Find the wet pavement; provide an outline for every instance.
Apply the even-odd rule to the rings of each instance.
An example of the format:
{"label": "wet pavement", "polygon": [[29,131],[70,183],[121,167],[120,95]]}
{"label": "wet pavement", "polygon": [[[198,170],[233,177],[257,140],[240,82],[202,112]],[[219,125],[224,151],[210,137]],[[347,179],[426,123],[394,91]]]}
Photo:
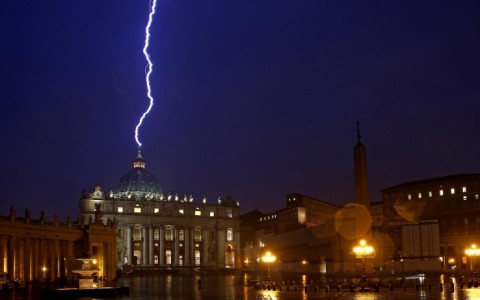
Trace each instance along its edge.
{"label": "wet pavement", "polygon": [[[394,300],[423,299],[452,299],[456,300],[465,299],[480,299],[480,287],[474,288],[467,288],[466,284],[461,290],[459,283],[453,289],[449,283],[441,289],[436,283],[441,279],[434,278],[430,280],[431,289],[430,291],[425,280],[423,287],[411,284],[404,286],[397,286],[392,290],[385,286],[381,286],[379,292],[361,292],[357,290],[351,292],[348,286],[342,287],[339,292],[336,288],[326,290],[321,281],[309,280],[304,277],[299,277],[294,284],[293,280],[284,283],[279,291],[280,284],[276,283],[275,289],[259,289],[255,287],[257,277],[241,274],[210,274],[186,273],[166,274],[151,273],[140,275],[133,275],[129,277],[124,277],[117,281],[117,285],[130,287],[130,294],[126,296],[118,296],[113,299],[132,300],[157,299],[234,299],[257,300],[267,299],[276,300],[299,299],[305,300],[316,299],[375,300],[390,299]],[[36,285],[31,285],[27,288],[0,292],[0,299],[16,300],[21,299],[30,299],[34,300],[41,299],[41,294],[43,287]],[[106,299],[113,298],[82,297],[77,300]],[[304,285],[309,285],[306,291]]]}

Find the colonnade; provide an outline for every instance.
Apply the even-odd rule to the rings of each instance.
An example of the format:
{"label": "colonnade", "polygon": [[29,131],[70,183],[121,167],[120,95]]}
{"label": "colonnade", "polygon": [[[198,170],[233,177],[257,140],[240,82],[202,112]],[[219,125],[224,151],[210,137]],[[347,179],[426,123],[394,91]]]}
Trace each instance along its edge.
{"label": "colonnade", "polygon": [[72,241],[60,240],[56,239],[21,237],[2,235],[0,238],[0,259],[0,270],[6,273],[10,280],[23,279],[27,281],[38,280],[53,280],[57,278],[65,276],[65,272],[64,257],[73,257],[74,245]]}
{"label": "colonnade", "polygon": [[[225,241],[225,232],[226,228],[215,228],[209,227],[205,228],[180,226],[141,224],[123,224],[117,228],[122,229],[121,236],[125,242],[123,243],[124,251],[123,258],[121,258],[123,263],[139,266],[155,266],[160,267],[179,266],[209,266],[226,267],[225,257],[226,245],[230,244],[232,249],[236,249],[237,242],[239,239],[239,233],[235,235],[237,241]],[[166,234],[167,230],[171,231],[166,239]],[[137,235],[139,229],[142,235]],[[134,234],[133,230],[137,230],[137,234]],[[120,248],[119,253],[123,252]]]}

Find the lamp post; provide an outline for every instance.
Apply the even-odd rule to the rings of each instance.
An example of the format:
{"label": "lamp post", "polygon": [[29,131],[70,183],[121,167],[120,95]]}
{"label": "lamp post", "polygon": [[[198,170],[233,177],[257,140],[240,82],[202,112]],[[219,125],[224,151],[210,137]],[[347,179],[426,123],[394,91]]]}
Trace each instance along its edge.
{"label": "lamp post", "polygon": [[263,262],[267,264],[268,268],[268,275],[267,280],[270,280],[270,264],[276,261],[276,257],[275,256],[270,253],[272,252],[267,251],[263,257],[261,258]]}
{"label": "lamp post", "polygon": [[479,256],[480,256],[480,249],[477,248],[475,244],[473,244],[470,246],[472,247],[465,250],[465,254],[469,257],[470,257],[470,267],[471,271],[473,271],[475,266],[474,266],[473,262],[473,258]]}
{"label": "lamp post", "polygon": [[373,256],[374,250],[375,249],[371,246],[367,245],[366,241],[365,240],[361,240],[358,246],[353,247],[353,252],[355,253],[357,258],[360,257],[362,258],[362,264],[363,262],[362,271],[362,276],[365,280],[366,274],[366,268],[365,259],[368,255],[368,257]]}

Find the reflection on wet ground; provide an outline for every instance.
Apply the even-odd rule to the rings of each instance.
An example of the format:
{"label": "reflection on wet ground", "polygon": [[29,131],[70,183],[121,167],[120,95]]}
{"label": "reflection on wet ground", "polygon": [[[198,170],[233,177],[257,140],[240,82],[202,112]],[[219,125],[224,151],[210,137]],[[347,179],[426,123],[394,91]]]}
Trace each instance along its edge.
{"label": "reflection on wet ground", "polygon": [[[273,282],[267,282],[263,285],[255,285],[259,277],[250,275],[238,274],[206,274],[192,273],[154,274],[150,273],[121,278],[116,284],[130,287],[130,294],[126,296],[118,296],[114,299],[131,300],[158,299],[214,299],[277,300],[300,299],[304,300],[317,299],[380,300],[437,299],[441,300],[448,299],[456,300],[471,299],[480,299],[480,287],[468,287],[466,283],[461,289],[461,282],[454,280],[452,286],[450,278],[432,278],[421,281],[408,279],[397,283],[391,288],[386,284],[379,286],[379,292],[371,291],[360,292],[357,286],[352,293],[348,284],[341,285],[339,291],[335,281],[330,289],[325,289],[325,280],[310,279],[304,276],[276,283],[274,291]],[[40,299],[42,287],[31,285],[27,288],[7,291],[0,291],[0,299],[30,299],[35,300]],[[91,297],[76,298],[81,300],[100,299]],[[446,283],[440,288],[440,280]]]}

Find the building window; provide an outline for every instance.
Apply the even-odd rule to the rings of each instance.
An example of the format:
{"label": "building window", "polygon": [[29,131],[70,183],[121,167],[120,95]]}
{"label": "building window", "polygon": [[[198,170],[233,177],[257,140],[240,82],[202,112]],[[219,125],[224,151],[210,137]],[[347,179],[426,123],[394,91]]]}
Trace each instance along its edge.
{"label": "building window", "polygon": [[227,237],[227,241],[233,241],[233,229],[231,228],[227,228],[227,232],[226,233]]}
{"label": "building window", "polygon": [[439,191],[439,195],[442,196],[443,196],[444,192],[443,193],[443,189],[440,189]]}
{"label": "building window", "polygon": [[194,253],[194,264],[197,266],[199,266],[201,262],[201,260],[200,251],[196,250]]}
{"label": "building window", "polygon": [[154,208],[154,212],[155,214],[159,213],[159,208]]}
{"label": "building window", "polygon": [[179,213],[183,215],[184,214],[184,210],[183,209],[179,209]]}
{"label": "building window", "polygon": [[171,265],[172,263],[172,254],[171,250],[167,250],[165,251],[166,263],[167,265]]}
{"label": "building window", "polygon": [[167,227],[165,230],[165,240],[168,241],[173,241],[173,228],[171,227]]}
{"label": "building window", "polygon": [[194,235],[194,239],[196,242],[200,242],[202,240],[201,229],[201,228],[197,226],[196,228],[195,226]]}
{"label": "building window", "polygon": [[469,222],[468,218],[464,218],[464,224],[467,225],[469,224]]}
{"label": "building window", "polygon": [[467,190],[466,186],[463,186],[462,188],[462,192],[465,193],[467,192]]}
{"label": "building window", "polygon": [[467,200],[467,196],[465,194],[463,197],[463,200]]}
{"label": "building window", "polygon": [[429,191],[428,195],[430,196],[428,197],[432,197],[433,195],[432,191]]}
{"label": "building window", "polygon": [[450,191],[452,195],[455,194],[455,189],[453,188],[451,188]]}
{"label": "building window", "polygon": [[203,213],[199,210],[195,210],[195,216],[201,216],[202,214]]}
{"label": "building window", "polygon": [[142,208],[140,207],[134,207],[134,213],[141,213],[142,212]]}
{"label": "building window", "polygon": [[134,241],[138,241],[142,239],[142,235],[141,226],[137,225],[136,224],[133,228],[133,239]]}
{"label": "building window", "polygon": [[422,197],[422,193],[418,193],[418,198],[421,199]]}
{"label": "building window", "polygon": [[476,223],[480,223],[480,216],[477,216],[476,219]]}
{"label": "building window", "polygon": [[408,200],[411,200],[412,196],[411,198],[411,194],[408,194],[407,198],[408,196]]}
{"label": "building window", "polygon": [[226,212],[227,219],[228,218],[233,218],[233,214],[231,209],[227,209]]}
{"label": "building window", "polygon": [[215,212],[212,211],[209,213],[210,217],[214,217],[215,216]]}
{"label": "building window", "polygon": [[179,233],[179,239],[180,241],[184,241],[184,230],[180,230]]}
{"label": "building window", "polygon": [[123,213],[123,207],[117,207],[117,212],[119,213]]}
{"label": "building window", "polygon": [[154,229],[154,240],[157,240],[158,242],[159,238],[159,230],[158,229]]}

